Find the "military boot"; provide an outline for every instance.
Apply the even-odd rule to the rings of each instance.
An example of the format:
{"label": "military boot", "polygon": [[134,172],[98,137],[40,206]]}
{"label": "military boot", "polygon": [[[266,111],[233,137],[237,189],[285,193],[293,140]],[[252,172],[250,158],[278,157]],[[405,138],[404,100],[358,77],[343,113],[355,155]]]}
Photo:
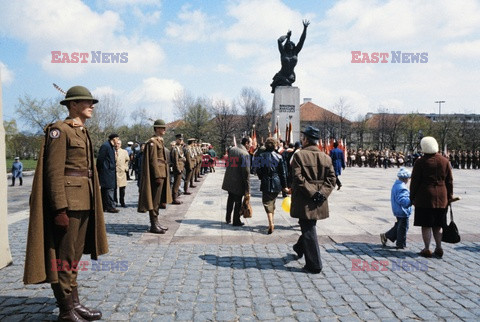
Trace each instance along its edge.
{"label": "military boot", "polygon": [[61,299],[57,298],[57,303],[59,307],[60,311],[58,319],[58,321],[72,321],[79,322],[88,321],[81,317],[82,316],[77,313],[73,305],[72,297],[68,296],[67,298]]}
{"label": "military boot", "polygon": [[90,309],[86,307],[81,304],[80,303],[78,295],[78,288],[76,287],[72,287],[72,301],[75,311],[83,318],[89,321],[100,320],[102,316],[102,313],[98,310]]}
{"label": "military boot", "polygon": [[166,232],[166,230],[161,228],[160,227],[158,220],[158,215],[157,215],[150,213],[150,220],[151,226],[149,231],[150,233],[161,234],[165,234]]}

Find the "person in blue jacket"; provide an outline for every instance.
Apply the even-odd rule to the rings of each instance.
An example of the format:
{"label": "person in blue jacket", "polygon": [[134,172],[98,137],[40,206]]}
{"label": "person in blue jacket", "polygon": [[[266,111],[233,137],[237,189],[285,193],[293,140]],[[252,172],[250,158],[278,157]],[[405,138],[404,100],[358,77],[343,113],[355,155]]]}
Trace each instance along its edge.
{"label": "person in blue jacket", "polygon": [[12,175],[12,182],[11,186],[14,186],[16,178],[19,178],[19,185],[22,186],[23,182],[23,176],[22,172],[23,170],[23,166],[22,162],[19,161],[19,157],[15,157],[13,162],[11,171]]}
{"label": "person in blue jacket", "polygon": [[330,155],[335,172],[337,189],[339,191],[342,185],[338,177],[341,175],[341,171],[345,169],[345,161],[344,154],[342,150],[338,148],[338,142],[334,141],[334,147],[335,148],[330,151]]}
{"label": "person in blue jacket", "polygon": [[388,240],[396,243],[396,249],[404,249],[406,246],[406,237],[409,226],[409,218],[412,212],[412,207],[410,199],[410,193],[407,187],[407,184],[411,176],[410,171],[403,167],[401,167],[397,175],[398,178],[395,182],[391,190],[391,204],[393,213],[397,220],[394,226],[390,230],[385,233],[380,234],[381,242],[384,247],[386,245]]}

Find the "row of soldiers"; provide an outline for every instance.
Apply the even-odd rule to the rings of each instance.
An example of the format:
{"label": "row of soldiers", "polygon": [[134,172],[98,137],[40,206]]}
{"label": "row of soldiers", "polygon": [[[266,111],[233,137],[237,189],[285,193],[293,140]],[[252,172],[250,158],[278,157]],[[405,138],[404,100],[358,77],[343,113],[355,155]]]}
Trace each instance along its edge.
{"label": "row of soldiers", "polygon": [[[420,153],[411,151],[405,155],[403,152],[394,151],[386,149],[380,151],[376,150],[364,150],[360,148],[359,150],[351,149],[347,150],[346,162],[348,167],[358,166],[359,167],[369,167],[373,168],[378,167],[382,168],[409,166],[410,168],[421,155]],[[480,151],[462,150],[457,151],[453,150],[447,152],[446,156],[450,161],[452,168],[457,169],[480,169]]]}

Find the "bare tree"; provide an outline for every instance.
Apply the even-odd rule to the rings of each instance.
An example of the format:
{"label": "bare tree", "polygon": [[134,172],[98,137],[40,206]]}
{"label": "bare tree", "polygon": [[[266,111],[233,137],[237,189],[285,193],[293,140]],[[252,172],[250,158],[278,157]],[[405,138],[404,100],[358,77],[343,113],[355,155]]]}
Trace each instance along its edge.
{"label": "bare tree", "polygon": [[345,98],[344,97],[340,97],[338,101],[334,104],[333,108],[334,112],[338,115],[339,120],[338,121],[338,127],[339,127],[337,136],[340,138],[344,138],[345,137],[345,133],[347,129],[345,127],[345,122],[350,116],[352,112],[352,107],[348,104],[347,103]]}
{"label": "bare tree", "polygon": [[248,132],[252,129],[253,125],[258,123],[262,118],[265,113],[265,102],[261,96],[259,91],[249,87],[244,87],[241,91],[240,97],[236,100],[235,105],[244,112],[244,125],[241,130]]}
{"label": "bare tree", "polygon": [[216,126],[215,136],[217,136],[221,149],[222,154],[226,149],[229,140],[238,129],[239,124],[238,123],[237,109],[236,109],[235,105],[231,105],[223,100],[218,100],[213,103],[211,108],[211,112],[214,117],[215,128]]}
{"label": "bare tree", "polygon": [[98,98],[99,102],[95,106],[92,118],[86,121],[86,125],[89,129],[89,132],[94,146],[98,148],[101,144],[108,136],[110,134],[123,124],[125,115],[118,98],[112,94],[108,94]]}
{"label": "bare tree", "polygon": [[423,131],[429,128],[431,121],[425,117],[417,113],[410,113],[402,117],[401,126],[404,142],[404,145],[407,150],[413,151],[417,146],[419,142],[418,138],[422,135]]}
{"label": "bare tree", "polygon": [[67,114],[67,109],[51,99],[38,99],[32,98],[28,95],[26,95],[22,98],[18,98],[19,101],[16,107],[16,112],[21,120],[35,133],[42,133],[45,127],[49,124],[65,118]]}
{"label": "bare tree", "polygon": [[185,90],[180,90],[175,93],[174,96],[173,100],[173,104],[175,108],[174,114],[177,118],[181,119],[185,119],[191,107],[194,106],[197,100],[191,93]]}

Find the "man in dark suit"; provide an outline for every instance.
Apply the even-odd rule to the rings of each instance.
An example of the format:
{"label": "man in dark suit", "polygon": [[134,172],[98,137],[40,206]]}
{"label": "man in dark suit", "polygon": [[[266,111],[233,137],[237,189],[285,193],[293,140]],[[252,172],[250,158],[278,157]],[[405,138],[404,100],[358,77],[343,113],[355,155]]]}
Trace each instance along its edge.
{"label": "man in dark suit", "polygon": [[335,171],[332,164],[331,158],[323,152],[319,150],[317,143],[320,136],[317,128],[309,126],[302,133],[302,149],[293,155],[292,160],[292,170],[293,178],[290,216],[294,218],[298,218],[302,233],[297,242],[293,247],[299,259],[305,254],[305,262],[304,271],[316,274],[321,272],[322,266],[318,241],[316,230],[316,224],[317,220],[326,219],[329,215],[328,203],[327,199],[335,186]]}
{"label": "man in dark suit", "polygon": [[228,191],[228,195],[226,215],[226,222],[230,224],[232,210],[234,211],[233,220],[233,226],[242,226],[245,224],[240,221],[240,211],[243,195],[246,199],[250,199],[250,183],[249,179],[250,173],[250,156],[248,152],[252,143],[251,138],[247,137],[242,139],[240,147],[232,147],[228,152],[228,158],[226,170],[222,186],[222,189]]}
{"label": "man in dark suit", "polygon": [[330,156],[332,160],[333,166],[335,171],[337,190],[341,190],[340,189],[342,185],[338,177],[339,176],[341,175],[341,171],[345,169],[345,163],[344,154],[342,150],[338,148],[338,142],[334,142],[334,147],[335,148],[330,151]]}
{"label": "man in dark suit", "polygon": [[100,182],[103,207],[106,212],[114,213],[118,213],[119,211],[116,207],[114,199],[114,194],[116,187],[116,168],[115,147],[120,137],[116,134],[111,134],[106,142],[103,143],[99,150],[96,164]]}

